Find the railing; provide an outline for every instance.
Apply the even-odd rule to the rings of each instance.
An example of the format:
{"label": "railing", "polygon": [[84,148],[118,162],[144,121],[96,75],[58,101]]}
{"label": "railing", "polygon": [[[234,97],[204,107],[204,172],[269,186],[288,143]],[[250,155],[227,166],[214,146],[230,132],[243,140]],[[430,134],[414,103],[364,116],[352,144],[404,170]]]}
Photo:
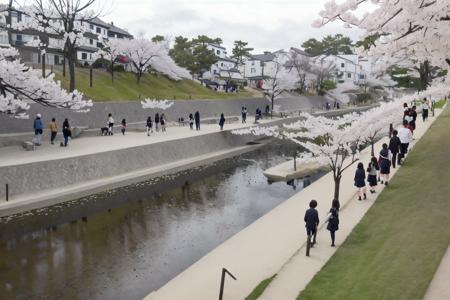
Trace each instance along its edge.
{"label": "railing", "polygon": [[224,268],[222,269],[221,282],[219,296],[219,300],[223,300],[224,287],[225,281],[225,277],[227,273],[232,279],[237,280],[235,276],[228,271],[228,270]]}

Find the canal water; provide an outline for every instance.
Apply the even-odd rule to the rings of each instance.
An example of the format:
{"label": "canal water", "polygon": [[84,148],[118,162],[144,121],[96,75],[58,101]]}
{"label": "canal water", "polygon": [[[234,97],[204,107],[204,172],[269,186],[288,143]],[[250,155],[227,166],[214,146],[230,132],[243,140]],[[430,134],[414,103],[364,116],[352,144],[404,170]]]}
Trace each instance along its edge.
{"label": "canal water", "polygon": [[[302,187],[319,178],[322,174],[316,174],[309,178],[295,181],[296,189],[283,182],[268,184],[263,174],[263,170],[285,161],[295,149],[295,145],[276,140],[267,144],[250,153],[170,176],[166,176],[59,205],[7,218],[0,219],[0,299],[141,299],[152,291],[160,287],[224,241],[244,228],[299,191]],[[303,212],[299,212],[300,220]]]}

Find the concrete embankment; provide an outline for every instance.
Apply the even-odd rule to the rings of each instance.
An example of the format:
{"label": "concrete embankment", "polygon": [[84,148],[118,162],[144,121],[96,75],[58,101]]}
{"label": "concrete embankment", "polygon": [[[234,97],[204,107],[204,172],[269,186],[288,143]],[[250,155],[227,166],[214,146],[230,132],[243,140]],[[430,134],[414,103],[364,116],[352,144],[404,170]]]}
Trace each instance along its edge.
{"label": "concrete embankment", "polygon": [[[216,126],[210,125],[202,132],[197,134],[184,127],[168,129],[171,131],[183,131],[185,134],[174,133],[174,138],[164,140],[165,136],[161,134],[157,137],[162,141],[144,143],[153,137],[148,138],[142,133],[135,133],[135,137],[129,135],[130,139],[137,139],[144,144],[127,147],[120,145],[109,151],[102,151],[102,145],[93,148],[91,152],[84,149],[73,149],[79,155],[58,151],[60,147],[47,148],[57,154],[42,153],[40,157],[17,156],[15,160],[8,161],[6,157],[0,163],[0,177],[2,181],[0,185],[0,217],[39,208],[74,199],[107,189],[126,185],[159,176],[173,173],[207,163],[253,150],[256,146],[252,143],[259,139],[254,137],[234,135],[229,131],[218,132]],[[107,141],[110,137],[82,138],[85,144]],[[273,121],[267,121],[267,125],[276,125],[286,122],[286,118]],[[5,183],[9,184],[9,202],[4,202],[6,195]],[[233,124],[234,128],[241,128],[241,124]],[[47,149],[38,149],[33,155]],[[119,140],[127,137],[113,136]],[[22,155],[28,154],[22,151]]]}

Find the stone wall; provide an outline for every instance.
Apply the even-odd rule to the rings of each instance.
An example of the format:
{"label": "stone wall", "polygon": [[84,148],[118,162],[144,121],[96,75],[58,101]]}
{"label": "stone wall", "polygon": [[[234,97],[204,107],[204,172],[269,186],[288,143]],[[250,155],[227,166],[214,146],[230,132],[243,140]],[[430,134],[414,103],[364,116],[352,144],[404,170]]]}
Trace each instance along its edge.
{"label": "stone wall", "polygon": [[[128,102],[96,102],[88,113],[79,113],[64,109],[58,109],[46,107],[32,103],[29,111],[30,119],[24,120],[12,118],[4,114],[0,114],[0,134],[5,134],[29,132],[33,132],[33,121],[34,117],[37,113],[41,113],[45,128],[50,121],[54,116],[61,125],[65,117],[69,119],[71,126],[78,126],[92,128],[98,128],[106,125],[107,117],[108,113],[112,113],[117,125],[124,118],[129,122],[142,122],[146,120],[149,115],[153,118],[156,111],[152,109],[143,110],[139,101],[130,101]],[[227,116],[233,116],[240,115],[241,107],[246,106],[250,114],[254,115],[255,110],[259,107],[264,111],[265,106],[269,104],[267,100],[260,98],[253,99],[205,100],[176,100],[173,106],[164,112],[169,121],[175,121],[180,117],[186,118],[189,113],[194,113],[198,110],[203,118],[210,117],[218,117],[222,112]],[[322,107],[327,100],[322,97],[295,97],[293,98],[286,98],[277,100],[277,104],[280,105],[282,110],[308,110],[312,108]]]}

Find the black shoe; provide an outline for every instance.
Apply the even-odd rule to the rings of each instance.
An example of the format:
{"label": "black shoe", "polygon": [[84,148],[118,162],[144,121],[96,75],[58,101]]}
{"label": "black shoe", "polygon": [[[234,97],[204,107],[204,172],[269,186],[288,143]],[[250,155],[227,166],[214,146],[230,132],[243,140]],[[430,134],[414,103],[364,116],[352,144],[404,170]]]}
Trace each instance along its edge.
{"label": "black shoe", "polygon": [[368,199],[367,198],[365,193],[363,194],[364,196],[364,200]]}
{"label": "black shoe", "polygon": [[358,198],[359,202],[360,201],[362,200],[360,195]]}
{"label": "black shoe", "polygon": [[383,182],[385,181],[381,181],[381,184],[385,183]]}
{"label": "black shoe", "polygon": [[380,177],[378,177],[378,182],[380,182]]}
{"label": "black shoe", "polygon": [[386,186],[388,186],[388,182],[386,180],[385,185]]}

